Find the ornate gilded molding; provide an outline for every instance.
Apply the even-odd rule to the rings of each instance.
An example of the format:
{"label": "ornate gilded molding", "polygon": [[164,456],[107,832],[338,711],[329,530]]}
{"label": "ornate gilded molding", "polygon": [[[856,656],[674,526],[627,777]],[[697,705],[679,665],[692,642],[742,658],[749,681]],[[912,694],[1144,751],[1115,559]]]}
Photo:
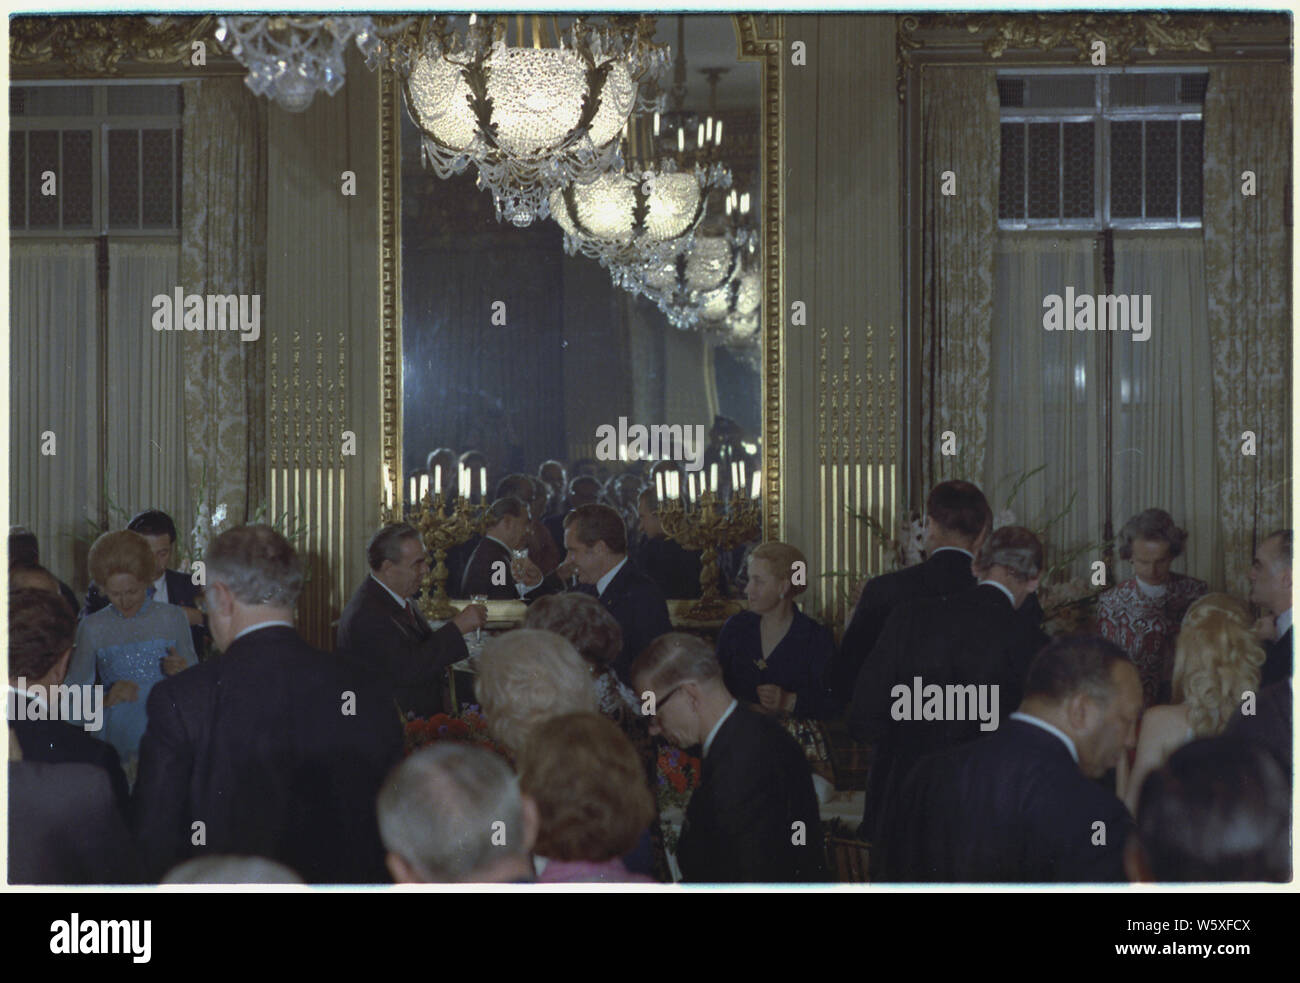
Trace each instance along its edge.
{"label": "ornate gilded molding", "polygon": [[1104,41],[1107,68],[1154,60],[1169,61],[1198,52],[1214,60],[1242,56],[1249,48],[1251,55],[1290,56],[1290,21],[1286,16],[1270,14],[1224,16],[1155,12],[1135,14],[1066,12],[1038,14],[903,14],[896,19],[900,101],[904,96],[905,76],[922,54],[944,56],[971,62],[1018,61],[1059,64],[1091,64],[1094,41]]}
{"label": "ornate gilded molding", "polygon": [[[213,75],[245,70],[221,49],[214,36],[217,18],[211,15],[187,17],[153,16],[68,17],[64,16],[18,17],[10,21],[10,74],[15,78],[66,78],[131,77],[172,74],[181,71]],[[193,45],[197,40],[205,43],[205,66],[195,66],[192,61]]]}
{"label": "ornate gilded molding", "polygon": [[762,341],[763,355],[763,401],[762,412],[763,458],[764,539],[780,539],[784,525],[781,476],[783,399],[782,376],[784,361],[783,333],[784,313],[783,289],[784,185],[784,150],[782,138],[782,89],[784,17],[780,15],[734,14],[739,38],[739,55],[741,59],[761,61],[761,150],[762,252],[764,288]]}
{"label": "ornate gilded molding", "polygon": [[401,239],[400,234],[401,192],[400,143],[401,81],[392,69],[380,67],[380,281],[381,325],[380,340],[382,459],[385,472],[398,489],[403,473],[401,455],[402,410],[401,347]]}

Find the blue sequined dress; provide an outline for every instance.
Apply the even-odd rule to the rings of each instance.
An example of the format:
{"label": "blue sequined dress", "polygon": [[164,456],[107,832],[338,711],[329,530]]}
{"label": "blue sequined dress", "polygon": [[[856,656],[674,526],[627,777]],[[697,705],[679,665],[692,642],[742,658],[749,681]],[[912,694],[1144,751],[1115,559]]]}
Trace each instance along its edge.
{"label": "blue sequined dress", "polygon": [[74,651],[65,682],[78,685],[100,683],[104,699],[114,683],[121,680],[133,681],[140,687],[137,699],[106,708],[103,717],[103,731],[95,736],[110,743],[116,749],[129,776],[133,775],[137,750],[146,725],[146,702],[153,685],[163,678],[161,662],[171,648],[190,665],[196,664],[188,620],[180,607],[147,599],[135,615],[126,619],[113,604],[82,619],[78,627]]}

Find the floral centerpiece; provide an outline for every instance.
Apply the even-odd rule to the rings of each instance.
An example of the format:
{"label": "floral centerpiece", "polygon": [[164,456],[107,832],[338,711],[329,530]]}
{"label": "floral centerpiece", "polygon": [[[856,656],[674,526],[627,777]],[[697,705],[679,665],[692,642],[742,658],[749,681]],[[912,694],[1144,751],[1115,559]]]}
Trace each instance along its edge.
{"label": "floral centerpiece", "polygon": [[701,763],[699,759],[675,747],[664,744],[658,751],[656,793],[666,849],[675,854],[679,837],[680,821],[678,817],[683,816],[691,795],[700,782]]}
{"label": "floral centerpiece", "polygon": [[428,718],[414,718],[406,721],[404,725],[405,754],[409,755],[415,751],[439,741],[451,741],[482,746],[508,759],[509,755],[488,733],[486,719],[477,705],[469,705],[458,715],[440,713]]}

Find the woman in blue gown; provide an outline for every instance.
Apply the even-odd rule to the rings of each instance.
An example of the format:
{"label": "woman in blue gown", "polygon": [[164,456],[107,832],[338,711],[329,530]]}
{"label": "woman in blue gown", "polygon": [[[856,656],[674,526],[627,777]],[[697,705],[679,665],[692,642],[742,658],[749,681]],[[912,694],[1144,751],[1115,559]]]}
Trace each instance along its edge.
{"label": "woman in blue gown", "polygon": [[717,653],[728,689],[739,700],[765,713],[808,719],[825,719],[833,715],[833,707],[823,678],[833,655],[833,637],[829,629],[799,611],[794,598],[806,589],[807,563],[799,549],[776,541],[755,547],[749,558],[746,593],[750,609],[728,619],[718,637]]}
{"label": "woman in blue gown", "polygon": [[156,568],[153,553],[144,537],[130,530],[103,534],[92,547],[87,561],[92,577],[110,602],[109,606],[81,619],[67,678],[69,684],[101,684],[104,695],[103,733],[96,735],[111,744],[118,752],[129,779],[134,780],[137,750],[147,722],[146,702],[152,687],[166,675],[173,675],[196,663],[188,621],[181,607],[153,601],[151,581]]}

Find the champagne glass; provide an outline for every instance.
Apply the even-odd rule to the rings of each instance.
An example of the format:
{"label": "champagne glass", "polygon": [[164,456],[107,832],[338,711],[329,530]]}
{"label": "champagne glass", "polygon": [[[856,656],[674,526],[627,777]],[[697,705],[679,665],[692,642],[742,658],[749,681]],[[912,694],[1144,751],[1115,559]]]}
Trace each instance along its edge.
{"label": "champagne glass", "polygon": [[[469,601],[473,605],[480,605],[486,607],[488,597],[484,594],[472,594]],[[476,628],[475,633],[475,639],[476,645],[481,644],[481,628]]]}

